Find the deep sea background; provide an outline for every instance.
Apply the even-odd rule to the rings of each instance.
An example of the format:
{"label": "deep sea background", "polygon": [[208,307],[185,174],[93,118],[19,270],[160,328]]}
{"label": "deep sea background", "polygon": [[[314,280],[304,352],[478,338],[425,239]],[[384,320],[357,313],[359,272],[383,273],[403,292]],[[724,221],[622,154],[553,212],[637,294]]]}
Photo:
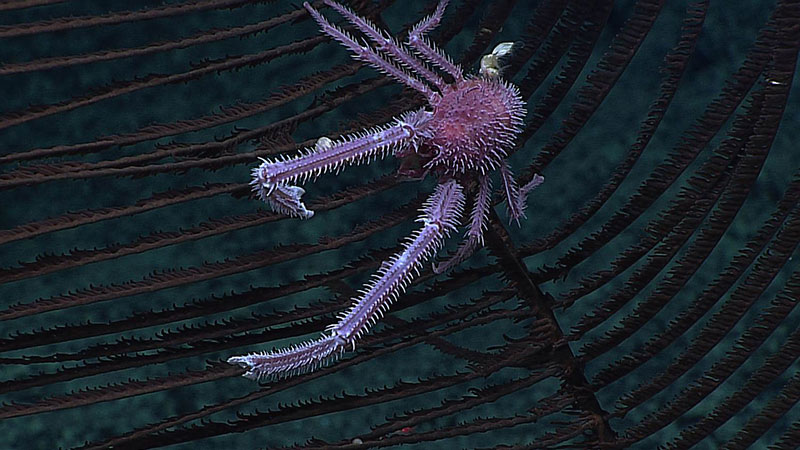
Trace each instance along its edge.
{"label": "deep sea background", "polygon": [[[246,69],[205,76],[191,82],[155,87],[1,130],[0,154],[66,143],[87,142],[106,134],[131,132],[151,124],[201,116],[241,101],[255,101],[301,77],[348,60],[345,49],[328,42],[303,55],[292,55]],[[510,229],[517,243],[529,242],[551,230],[597,191],[636,137],[636,131],[657,91],[662,57],[675,43],[687,1],[669,1],[650,35],[594,118],[544,173],[547,183],[530,196],[528,220]],[[322,213],[308,221],[286,220],[0,286],[0,308],[89,286],[140,278],[153,271],[201,264],[280,244],[315,241],[322,235],[339,235],[433,188],[432,179],[419,183],[405,183],[356,205]],[[775,3],[769,0],[713,1],[699,45],[665,120],[628,180],[579,236],[589,233],[611,215],[667,153],[740,64]],[[232,378],[105,403],[0,422],[0,450],[70,448],[246,393],[256,388],[250,380]],[[0,78],[0,114],[69,99],[116,80],[131,80],[144,74],[183,72],[200,60],[260,51],[314,35],[317,26],[305,19],[254,35],[158,54]],[[174,288],[0,323],[0,337],[55,324],[108,321],[142,311],[258,286],[278,285],[339,267],[374,247],[392,245],[416,227],[409,222],[363,241],[294,262]],[[62,181],[0,192],[0,230],[81,209],[131,204],[154,193],[191,184],[247,181],[254,163],[215,171],[193,170],[134,179],[109,177]],[[297,2],[279,1],[227,10],[199,12],[183,16],[0,40],[0,64],[60,55],[143,45],[208,29],[256,22],[292,10]],[[11,266],[39,255],[126,242],[156,230],[178,230],[217,217],[262,209],[256,200],[221,195],[0,246],[0,267]],[[686,303],[709,282],[764,221],[800,164],[798,82],[796,78],[783,124],[759,180],[730,230],[680,297]],[[360,370],[349,370],[241,409],[250,411],[343,391],[361,393],[363,389],[452,371],[459,363],[425,347],[416,346],[399,354],[386,355]],[[291,444],[312,434],[323,439],[356,434],[367,417],[394,414],[425,403],[425,399],[413,398],[378,406],[289,423],[263,433],[260,429],[170,448],[259,448]],[[0,396],[0,401],[29,401],[90,386],[205,368],[205,362],[260,348],[256,346],[177,360]],[[343,129],[348,122],[383,106],[402,92],[395,84],[376,90],[299,126],[292,136],[297,143]],[[152,1],[120,2],[70,1],[46,7],[0,13],[0,25],[155,6],[175,2]],[[322,177],[307,189],[309,198],[332,193],[343,187],[393,171],[397,163],[391,159]],[[542,289],[557,296],[640,236],[635,230],[620,236],[563,280],[543,284]],[[512,159],[513,167],[524,168],[566,115],[575,88],[561,107]],[[235,127],[252,128],[300,113],[313,101],[313,95],[235,123]],[[584,79],[627,16],[633,0],[620,0],[579,82]],[[237,316],[286,309],[332,295],[321,288],[236,312]],[[520,333],[520,324],[507,323],[507,329],[484,327],[460,337],[462,344],[485,348],[502,343],[502,335]],[[536,2],[521,0],[492,45],[518,37]],[[421,1],[397,2],[382,15],[393,31],[418,18]],[[563,329],[625,280],[618,280],[558,317]],[[153,141],[74,158],[92,162],[153,150]],[[477,25],[477,13],[445,50],[457,60],[467,48]],[[159,141],[205,141],[229,135],[235,128],[230,124]],[[523,393],[475,413],[487,416],[525,408],[530,399]],[[57,367],[3,364],[0,375],[3,382]],[[469,448],[496,442],[475,434],[470,439],[422,444],[416,448]],[[35,348],[36,354],[77,351],[105,338],[97,338]],[[400,312],[400,317],[409,318],[470,293],[456,292],[433,303]],[[619,393],[634,387],[634,382],[598,393],[602,405],[610,409]],[[652,448],[675,433],[669,427],[636,448]],[[555,253],[546,252],[525,260],[531,270],[552,260]],[[640,408],[614,426],[622,429],[650,411]],[[523,439],[531,429],[507,429],[502,441]],[[790,324],[773,335],[765,345],[776,347],[792,328]],[[156,335],[161,326],[124,333],[127,337]],[[744,416],[723,426],[720,438],[736,431]],[[342,84],[376,76],[365,68]],[[469,289],[498,288],[499,280],[488,280]],[[647,330],[623,345],[632,348],[645,339]],[[467,263],[475,266],[488,260],[485,251]],[[234,417],[235,410],[211,416],[218,421]],[[684,420],[702,416],[707,411],[698,406]],[[714,394],[721,397],[736,385],[736,379]],[[780,286],[789,272],[785,269],[772,286]],[[783,424],[800,418],[796,407]],[[709,438],[696,448],[717,448]],[[243,143],[236,151],[254,149],[254,143]],[[364,280],[363,276],[349,283],[355,289]],[[638,224],[655,217],[651,211]],[[588,376],[599,368],[589,365]],[[22,356],[17,351],[2,356]]]}

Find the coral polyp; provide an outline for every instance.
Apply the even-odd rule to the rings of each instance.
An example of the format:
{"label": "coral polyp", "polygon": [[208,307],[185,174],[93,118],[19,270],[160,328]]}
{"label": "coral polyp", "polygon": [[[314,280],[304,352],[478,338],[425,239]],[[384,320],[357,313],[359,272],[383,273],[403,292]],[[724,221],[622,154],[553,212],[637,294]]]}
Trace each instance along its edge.
{"label": "coral polyp", "polygon": [[[466,77],[462,69],[424,37],[439,24],[448,1],[442,0],[432,15],[424,19],[412,29],[405,43],[400,43],[349,9],[333,1],[326,0],[325,4],[336,10],[370,41],[373,46],[363,45],[347,32],[332,24],[306,2],[305,7],[325,33],[352,51],[355,58],[366,63],[399,82],[421,93],[427,100],[426,107],[403,114],[391,123],[343,137],[335,141],[321,137],[314,146],[294,157],[266,160],[254,170],[251,184],[255,193],[278,213],[308,219],[314,215],[301,200],[304,190],[299,185],[329,171],[337,172],[346,166],[369,162],[375,158],[391,154],[399,158],[414,158],[419,167],[418,176],[430,174],[438,178],[438,186],[423,207],[418,221],[423,224],[405,244],[402,250],[385,262],[353,303],[321,337],[290,348],[229,358],[228,362],[247,368],[245,376],[256,379],[287,376],[312,370],[339,356],[354,345],[388,309],[427,260],[439,250],[450,233],[458,228],[465,203],[464,187],[477,186],[465,238],[452,258],[433,268],[440,273],[465,260],[482,244],[491,205],[492,192],[490,174],[499,170],[511,220],[518,221],[524,216],[527,194],[544,180],[539,174],[523,187],[517,185],[505,160],[521,131],[526,110],[518,88],[500,77],[499,60],[511,50],[511,43],[502,43],[482,59],[480,74]],[[444,74],[453,79],[451,83],[444,82]]]}

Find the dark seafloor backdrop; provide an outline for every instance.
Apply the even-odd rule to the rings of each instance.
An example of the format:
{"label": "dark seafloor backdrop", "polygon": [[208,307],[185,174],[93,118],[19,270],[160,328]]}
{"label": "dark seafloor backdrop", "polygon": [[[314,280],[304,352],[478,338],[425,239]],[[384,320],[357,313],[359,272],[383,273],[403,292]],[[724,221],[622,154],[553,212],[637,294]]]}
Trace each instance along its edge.
{"label": "dark seafloor backdrop", "polygon": [[[509,316],[385,354],[286,389],[193,416],[184,415],[252,394],[260,387],[221,362],[231,355],[299,341],[280,324],[275,334],[263,333],[275,314],[304,306],[329,309],[360,287],[376,266],[363,258],[375,251],[378,259],[416,227],[407,209],[388,214],[434,188],[433,180],[392,184],[357,201],[325,204],[312,220],[270,220],[266,206],[246,195],[249,172],[270,149],[301,142],[379,121],[407,93],[392,82],[362,93],[356,90],[375,81],[376,71],[365,67],[353,75],[338,66],[351,62],[346,50],[321,36],[296,1],[227,2],[233,9],[197,7],[225,2],[188,2],[186,10],[149,18],[51,31],[23,30],[12,25],[68,17],[114,15],[122,11],[166,10],[180,1],[93,2],[63,1],[26,8],[13,1],[0,3],[0,158],[30,150],[107,140],[109,145],[23,160],[0,159],[0,310],[0,449],[75,448],[144,428],[124,445],[137,448],[168,444],[169,448],[280,448],[314,438],[342,444],[363,436],[368,442],[442,449],[512,445],[549,446],[548,433],[577,430],[565,443],[589,448],[607,424],[619,437],[605,436],[609,445],[648,449],[670,441],[683,448],[682,433],[742,389],[797,331],[800,315],[792,310],[721,385],[661,427],[633,439],[638,427],[720,361],[798,270],[796,249],[750,308],[732,320],[732,330],[687,372],[639,406],[616,416],[584,415],[587,403],[564,401],[576,387],[546,355],[529,367],[506,367],[491,374],[392,397],[383,387],[473,372],[461,353],[447,345],[490,353],[530,332],[533,319]],[[623,209],[640,184],[664,161],[742,63],[778,4],[797,9],[796,1],[711,1],[700,36],[665,117],[638,161],[609,201],[579,229],[544,251],[533,252],[523,260],[543,291],[559,301],[593,272],[608,271],[619,252],[646,239],[653,222],[736,127],[731,117],[683,174],[626,228],[576,266],[549,271],[568,251]],[[680,0],[665,3],[647,36],[612,90],[573,140],[542,170],[547,182],[529,197],[527,221],[509,227],[503,204],[495,208],[519,249],[550,233],[598,193],[627,156],[663,80],[664,56],[677,44],[689,2]],[[800,169],[798,79],[771,79],[765,71],[754,88],[792,86],[780,127],[755,183],[745,185],[745,203],[688,282],[631,336],[572,366],[590,381],[609,364],[634,352],[692,304],[770,217]],[[545,4],[588,5],[588,18],[609,2],[503,1],[453,1],[445,16],[446,51],[456,59],[471,58],[467,71],[476,71],[475,59],[501,41],[520,41]],[[776,398],[786,398],[790,405],[756,438],[755,449],[785,441],[800,420],[796,391],[780,391],[798,380],[796,355],[786,355],[786,365],[747,402],[698,442],[695,448],[714,449],[733,439]],[[558,134],[588,76],[641,2],[617,0],[574,87],[510,160],[519,175]],[[602,411],[614,412],[623,396],[656,377],[697,338],[731,292],[647,363],[592,393]],[[388,326],[466,305],[486,292],[507,292],[509,277],[492,271],[399,309]],[[139,55],[38,70],[17,64],[46,58],[142,47],[251,24],[261,31]],[[637,289],[609,319],[581,333],[565,347],[572,356],[619,324],[665,282],[691,248],[680,245],[650,281],[630,281]],[[481,395],[544,368],[555,373],[498,398],[370,435],[387,417]],[[624,288],[643,260],[553,311],[563,333]],[[391,173],[397,161],[390,159],[324,176],[306,186],[310,202]],[[386,25],[396,32],[429,12],[435,1],[375,2]],[[265,98],[320,71],[333,80],[284,102]],[[531,107],[542,104],[569,57],[560,59],[528,100]],[[238,120],[190,124],[175,133],[160,125],[228,114]],[[299,43],[306,52],[257,56],[244,64],[236,58]],[[737,181],[738,152],[709,196]],[[332,319],[329,315],[293,324],[311,337]],[[495,266],[495,256],[484,250],[457,270]],[[508,295],[492,308],[512,312],[524,300]],[[535,78],[530,60],[515,75],[517,84]],[[478,432],[469,427],[492,419],[512,421]],[[278,123],[255,139],[230,139]],[[361,269],[317,282],[327,273],[353,266]],[[402,334],[365,351],[419,336]],[[146,428],[163,420],[182,417],[160,431]],[[18,302],[44,308],[15,315]],[[452,433],[414,444],[440,428]],[[74,293],[49,311],[48,299]],[[377,232],[355,236],[371,220]],[[289,255],[269,250],[290,243]],[[136,156],[161,151],[163,156],[137,160]],[[307,249],[316,241],[328,245],[324,251]],[[775,100],[755,93],[756,104]],[[423,294],[432,281],[411,288]],[[297,19],[268,21],[295,12]],[[476,314],[450,324],[479,320]],[[780,226],[797,234],[790,220]],[[746,101],[735,112],[748,113]]]}

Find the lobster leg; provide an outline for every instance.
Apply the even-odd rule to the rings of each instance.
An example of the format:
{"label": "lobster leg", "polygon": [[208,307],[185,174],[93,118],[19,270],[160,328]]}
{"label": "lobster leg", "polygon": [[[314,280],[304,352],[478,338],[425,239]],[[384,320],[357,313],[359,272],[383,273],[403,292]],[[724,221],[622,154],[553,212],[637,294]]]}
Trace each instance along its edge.
{"label": "lobster leg", "polygon": [[402,250],[384,263],[351,307],[339,316],[339,321],[329,327],[321,337],[286,349],[257,353],[229,358],[227,362],[244,367],[247,371],[244,376],[255,379],[270,377],[279,378],[313,370],[338,357],[349,347],[354,348],[356,343],[383,315],[418,272],[423,263],[441,247],[445,238],[457,227],[464,203],[464,195],[461,186],[453,179],[439,185],[423,207],[421,216],[417,220],[424,225],[413,234]]}

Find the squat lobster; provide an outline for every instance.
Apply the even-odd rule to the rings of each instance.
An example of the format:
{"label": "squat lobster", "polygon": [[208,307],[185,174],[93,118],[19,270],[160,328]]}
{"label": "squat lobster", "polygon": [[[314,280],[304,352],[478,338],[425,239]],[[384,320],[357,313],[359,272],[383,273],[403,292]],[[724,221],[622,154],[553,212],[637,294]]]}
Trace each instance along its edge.
{"label": "squat lobster", "polygon": [[[228,362],[247,368],[246,377],[253,378],[288,376],[312,370],[337,357],[350,347],[383,315],[426,260],[439,250],[450,233],[458,227],[465,201],[464,186],[476,179],[478,187],[465,239],[451,259],[433,268],[438,274],[467,259],[482,242],[487,223],[492,191],[489,174],[499,168],[511,219],[518,221],[523,217],[527,193],[544,181],[538,174],[522,188],[517,185],[505,160],[521,130],[525,113],[524,103],[517,88],[499,77],[498,59],[510,51],[512,45],[504,42],[483,58],[479,76],[465,76],[460,67],[423,37],[441,21],[448,0],[441,0],[433,14],[416,25],[411,31],[406,42],[401,44],[349,9],[331,0],[324,3],[336,10],[373,43],[374,47],[362,45],[347,32],[333,25],[306,2],[304,6],[327,34],[352,51],[355,57],[426,96],[428,106],[403,114],[392,123],[348,136],[336,141],[321,137],[314,146],[295,157],[266,160],[253,171],[252,189],[277,212],[308,219],[314,215],[301,201],[304,190],[297,185],[325,173],[391,153],[400,158],[415,157],[421,164],[421,174],[434,173],[440,183],[425,204],[417,221],[423,224],[400,251],[384,263],[351,307],[338,317],[338,322],[328,327],[322,337],[285,349],[228,358]],[[446,82],[435,69],[443,71],[453,78],[452,84]]]}

